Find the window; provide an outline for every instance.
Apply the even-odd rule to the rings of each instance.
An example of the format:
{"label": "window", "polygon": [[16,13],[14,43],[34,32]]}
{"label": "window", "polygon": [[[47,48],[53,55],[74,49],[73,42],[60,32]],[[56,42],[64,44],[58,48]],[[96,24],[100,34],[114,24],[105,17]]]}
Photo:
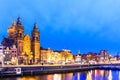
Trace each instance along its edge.
{"label": "window", "polygon": [[37,38],[36,36],[36,40],[39,40],[38,36]]}
{"label": "window", "polygon": [[22,33],[20,33],[20,37],[22,37]]}

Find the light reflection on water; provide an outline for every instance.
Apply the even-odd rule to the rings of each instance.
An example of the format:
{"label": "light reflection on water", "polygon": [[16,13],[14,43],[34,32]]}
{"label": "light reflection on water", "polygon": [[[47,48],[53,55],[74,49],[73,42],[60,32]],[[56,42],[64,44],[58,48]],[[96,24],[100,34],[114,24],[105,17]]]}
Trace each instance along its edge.
{"label": "light reflection on water", "polygon": [[1,80],[120,80],[120,71],[114,70],[91,70],[91,71],[77,72],[71,73],[57,74],[51,74],[45,75],[31,76],[27,77],[29,76],[25,77],[21,77],[7,78],[0,79]]}

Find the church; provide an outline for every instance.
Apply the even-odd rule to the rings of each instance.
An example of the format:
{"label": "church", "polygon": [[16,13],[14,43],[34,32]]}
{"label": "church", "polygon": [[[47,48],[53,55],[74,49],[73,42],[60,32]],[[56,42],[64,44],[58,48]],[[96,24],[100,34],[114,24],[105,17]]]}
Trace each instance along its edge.
{"label": "church", "polygon": [[[30,33],[32,33],[31,36],[32,34],[31,38],[28,34],[24,34],[24,26],[22,24],[21,18],[19,17],[18,16],[17,21],[13,21],[11,26],[9,27],[7,33],[8,31],[8,38],[6,38],[4,37],[2,41],[2,45],[7,49],[7,48],[11,48],[11,46],[15,45],[17,50],[16,51],[17,55],[13,57],[16,57],[17,57],[18,61],[19,64],[24,62],[25,63],[37,63],[39,61],[40,57],[40,33],[39,31],[36,23],[34,23],[32,32]],[[9,54],[11,55],[13,51]],[[12,57],[8,57],[11,58],[12,58]]]}
{"label": "church", "polygon": [[58,63],[69,62],[73,61],[73,56],[71,52],[72,51],[67,50],[63,50],[57,51],[59,50],[54,50],[54,51],[49,48],[47,49],[41,47],[40,42],[40,33],[38,27],[36,23],[34,23],[33,28],[31,34],[33,36],[27,35],[29,34],[24,34],[24,26],[22,24],[21,18],[19,17],[18,16],[17,21],[13,21],[11,26],[9,27],[7,31],[8,33],[8,38],[4,37],[2,41],[2,44],[4,48],[3,53],[5,55],[4,59],[4,63],[7,64],[34,64],[32,63],[37,64],[42,62],[43,63]]}

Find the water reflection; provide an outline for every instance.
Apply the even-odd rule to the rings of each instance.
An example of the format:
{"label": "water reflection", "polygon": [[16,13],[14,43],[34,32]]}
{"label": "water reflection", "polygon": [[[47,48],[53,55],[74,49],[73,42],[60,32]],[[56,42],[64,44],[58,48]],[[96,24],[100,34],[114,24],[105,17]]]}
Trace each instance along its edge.
{"label": "water reflection", "polygon": [[77,72],[72,73],[60,74],[56,74],[42,75],[35,76],[23,77],[10,78],[6,78],[0,79],[1,80],[120,80],[120,71],[114,70],[91,70],[91,71]]}
{"label": "water reflection", "polygon": [[92,71],[88,71],[86,80],[92,80]]}

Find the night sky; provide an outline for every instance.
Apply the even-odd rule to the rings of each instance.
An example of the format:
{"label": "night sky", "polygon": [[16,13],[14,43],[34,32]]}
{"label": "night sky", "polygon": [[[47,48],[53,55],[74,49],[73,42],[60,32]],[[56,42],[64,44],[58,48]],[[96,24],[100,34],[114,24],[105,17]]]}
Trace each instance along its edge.
{"label": "night sky", "polygon": [[31,35],[31,32],[33,28],[34,22],[36,22],[38,26],[40,31],[40,35],[41,45],[42,47],[46,48],[50,47],[53,50],[59,50],[66,49],[71,50],[73,54],[77,54],[77,53],[79,49],[82,54],[84,53],[91,52],[99,52],[99,50],[103,49],[108,50],[110,54],[115,55],[120,51],[120,0],[0,0],[0,43],[1,41],[3,36],[7,37],[7,31],[8,27],[12,25],[12,20],[16,21],[18,16],[20,16],[22,20],[22,24],[23,24],[25,30],[25,34],[27,34]]}

